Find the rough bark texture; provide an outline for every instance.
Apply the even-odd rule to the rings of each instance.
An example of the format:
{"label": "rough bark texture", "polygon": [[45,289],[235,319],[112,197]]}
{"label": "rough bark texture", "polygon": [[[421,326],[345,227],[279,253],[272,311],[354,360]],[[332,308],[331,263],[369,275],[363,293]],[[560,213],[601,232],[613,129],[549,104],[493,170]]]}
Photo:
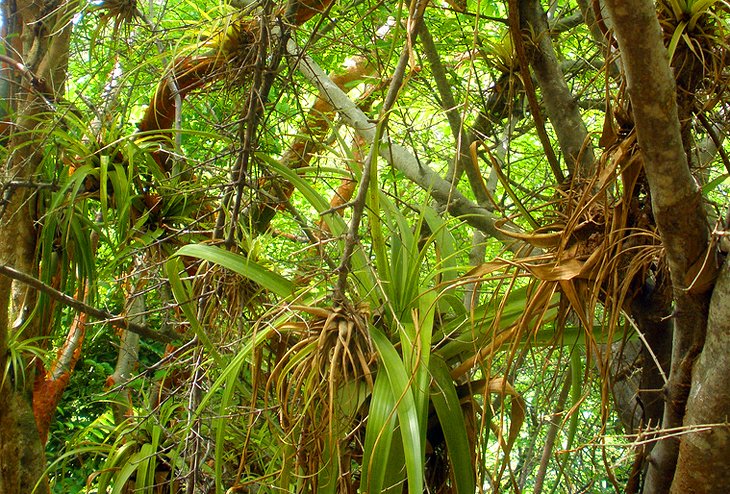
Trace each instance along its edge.
{"label": "rough bark texture", "polygon": [[[27,291],[20,287],[14,287],[8,278],[4,278],[0,283],[0,311],[3,315],[0,328],[2,345],[0,349],[0,369],[3,385],[0,393],[0,493],[11,494],[28,492],[28,486],[34,486],[40,478],[45,467],[44,455],[32,410],[33,365],[20,368],[7,367],[8,345],[15,318],[22,322],[24,301]],[[34,251],[35,232],[33,225],[34,212],[30,192],[26,190],[17,190],[12,196],[0,222],[0,262],[17,266],[25,271],[31,270]],[[24,160],[8,168],[6,175],[28,178]],[[37,334],[37,325],[30,324],[26,329],[29,338]]]}
{"label": "rough bark texture", "polygon": [[[661,374],[668,375],[670,371],[670,364],[672,347],[671,298],[664,287],[646,286],[643,291],[632,303],[632,315],[636,320],[638,328],[642,332],[646,344],[642,344],[641,367],[641,381],[639,393],[642,409],[642,425],[654,427],[661,423],[664,405],[664,399],[662,391],[665,383]],[[661,371],[656,365],[655,358],[662,367]],[[651,450],[654,444],[650,444],[647,448]]]}
{"label": "rough bark texture", "polygon": [[[32,384],[34,380],[34,366],[8,367],[8,342],[13,331],[13,320],[19,315],[21,320],[27,292],[22,288],[13,290],[9,279],[3,279],[0,285],[0,311],[3,315],[0,330],[2,341],[0,364],[3,385],[0,391],[0,484],[0,491],[4,494],[25,493],[27,486],[33,486],[41,476],[45,467],[42,448],[32,411]],[[0,224],[0,263],[16,265],[25,270],[31,269],[35,234],[32,223],[33,215],[29,193],[22,193],[18,191],[11,200]],[[38,325],[30,324],[26,327],[28,338],[36,335]],[[15,166],[10,172],[23,172]]]}
{"label": "rough bark texture", "polygon": [[[708,229],[699,189],[689,169],[681,135],[677,109],[675,80],[670,69],[653,0],[607,0],[606,4],[612,19],[626,73],[629,94],[633,109],[637,134],[652,198],[652,207],[665,250],[672,283],[675,313],[674,318],[672,360],[663,419],[664,429],[682,426],[687,396],[690,388],[692,363],[702,347],[707,321],[707,293],[694,293],[689,288],[692,280],[684,279],[692,266],[703,258],[708,242]],[[676,437],[662,439],[651,453],[644,492],[665,492],[669,489],[676,465],[679,441]]]}
{"label": "rough bark texture", "polygon": [[[730,387],[727,380],[730,375],[730,302],[730,264],[725,262],[714,289],[710,306],[706,339],[702,353],[693,369],[691,389],[684,422],[684,426],[700,428],[683,436],[680,448],[677,468],[671,490],[673,494],[694,493],[717,493],[726,492],[730,483],[730,426],[728,426],[730,411]],[[711,424],[711,428],[705,429],[700,426]]]}

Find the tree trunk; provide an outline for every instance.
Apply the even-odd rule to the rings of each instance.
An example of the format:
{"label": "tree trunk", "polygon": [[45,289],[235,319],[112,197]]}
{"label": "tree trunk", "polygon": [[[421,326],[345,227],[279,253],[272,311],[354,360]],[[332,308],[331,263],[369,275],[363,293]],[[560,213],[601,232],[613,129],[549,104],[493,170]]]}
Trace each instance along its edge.
{"label": "tree trunk", "polygon": [[683,425],[691,429],[682,437],[677,465],[671,492],[676,494],[689,493],[713,493],[726,492],[730,483],[730,427],[727,422],[730,411],[730,388],[727,383],[730,372],[730,308],[730,265],[726,260],[716,283],[711,301],[705,345],[692,373],[692,384]]}
{"label": "tree trunk", "polygon": [[[702,264],[708,245],[709,231],[699,188],[689,169],[681,133],[676,98],[676,83],[670,68],[654,2],[650,0],[607,0],[606,5],[613,23],[623,62],[636,130],[651,194],[652,209],[662,241],[671,278],[674,304],[671,364],[662,424],[664,429],[674,429],[683,425],[687,400],[690,391],[692,366],[702,347],[707,326],[708,292],[692,287],[692,277],[687,275]],[[676,467],[680,439],[675,435],[661,439],[651,452],[644,492],[663,493],[669,490]]]}
{"label": "tree trunk", "polygon": [[[43,4],[25,1],[4,2],[3,18],[9,38],[14,40],[14,53],[19,52],[18,61],[22,60],[24,64],[9,65],[22,82],[8,111],[12,123],[8,145],[9,155],[2,167],[2,184],[12,182],[17,185],[2,192],[7,200],[1,211],[0,226],[0,262],[32,276],[38,269],[35,253],[36,248],[34,176],[43,158],[46,121],[53,116],[53,102],[58,100],[64,84],[74,3],[53,1]],[[43,449],[32,408],[35,363],[16,347],[26,339],[40,336],[38,320],[26,320],[33,307],[36,296],[23,285],[3,278],[0,283],[0,367],[3,371],[0,392],[0,490],[3,494],[28,493],[40,482],[46,466]]]}

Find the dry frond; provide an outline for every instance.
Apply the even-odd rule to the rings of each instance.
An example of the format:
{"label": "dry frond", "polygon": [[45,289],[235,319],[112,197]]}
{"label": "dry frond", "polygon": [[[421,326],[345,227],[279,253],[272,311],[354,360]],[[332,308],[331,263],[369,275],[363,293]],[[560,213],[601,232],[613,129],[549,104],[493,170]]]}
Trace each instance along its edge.
{"label": "dry frond", "polygon": [[[572,184],[551,206],[553,210],[545,215],[553,218],[551,223],[530,234],[520,234],[519,239],[546,250],[540,256],[494,261],[488,271],[491,280],[504,279],[503,271],[511,271],[515,277],[528,275],[534,284],[525,302],[525,315],[507,331],[496,333],[494,342],[481,350],[475,361],[481,360],[500,347],[510,343],[516,347],[524,337],[524,328],[541,313],[546,313],[552,301],[552,293],[557,290],[562,296],[555,342],[559,343],[561,326],[572,314],[584,329],[587,355],[599,350],[593,328],[600,328],[601,340],[612,341],[621,319],[622,312],[642,288],[647,279],[661,276],[665,269],[660,240],[655,229],[650,201],[635,138],[632,134],[605,153],[598,165],[598,171],[592,179]],[[602,314],[602,321],[595,318],[597,313]],[[460,368],[474,363],[466,361]],[[600,304],[604,310],[596,310]]]}

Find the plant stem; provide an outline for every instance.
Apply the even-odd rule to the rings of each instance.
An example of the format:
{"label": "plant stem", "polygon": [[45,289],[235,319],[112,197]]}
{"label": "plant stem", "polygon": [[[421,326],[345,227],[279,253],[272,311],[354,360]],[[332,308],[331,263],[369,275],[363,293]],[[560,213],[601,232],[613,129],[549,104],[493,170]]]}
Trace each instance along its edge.
{"label": "plant stem", "polygon": [[[412,44],[416,37],[421,23],[424,9],[417,7],[411,20],[408,37],[392,77],[391,81],[375,131],[375,135],[367,158],[363,166],[363,171],[356,197],[353,203],[353,214],[346,238],[345,246],[338,272],[338,280],[334,293],[335,303],[340,303],[344,301],[348,275],[350,271],[350,263],[351,257],[358,240],[358,232],[364,211],[366,202],[367,194],[373,175],[377,175],[377,157],[379,153],[379,146],[385,132],[390,111],[393,108],[403,84],[406,68],[412,52]],[[375,215],[379,214],[378,210],[373,212]]]}

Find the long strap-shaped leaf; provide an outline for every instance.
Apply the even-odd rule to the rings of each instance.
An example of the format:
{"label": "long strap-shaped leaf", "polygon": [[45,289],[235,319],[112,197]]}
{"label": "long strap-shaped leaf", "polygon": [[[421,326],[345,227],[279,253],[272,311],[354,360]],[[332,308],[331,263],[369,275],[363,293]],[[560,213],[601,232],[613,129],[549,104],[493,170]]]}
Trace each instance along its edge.
{"label": "long strap-shaped leaf", "polygon": [[197,244],[183,246],[176,252],[174,256],[187,256],[202,259],[224,267],[251,280],[280,297],[285,298],[292,294],[295,286],[290,281],[278,274],[265,268],[254,261],[240,254],[234,253],[216,246]]}
{"label": "long strap-shaped leaf", "polygon": [[475,471],[472,461],[471,448],[466,429],[466,425],[458,395],[448,367],[444,361],[436,355],[432,355],[430,366],[433,382],[431,390],[431,399],[437,414],[445,438],[449,460],[451,464],[457,494],[475,492]]}
{"label": "long strap-shaped leaf", "polygon": [[426,424],[419,424],[419,411],[416,405],[412,390],[412,380],[409,376],[401,359],[393,345],[381,331],[372,325],[369,332],[380,356],[382,365],[387,375],[396,404],[396,412],[401,431],[408,481],[408,494],[419,494],[423,493],[424,477],[424,464],[423,460],[420,428]]}

